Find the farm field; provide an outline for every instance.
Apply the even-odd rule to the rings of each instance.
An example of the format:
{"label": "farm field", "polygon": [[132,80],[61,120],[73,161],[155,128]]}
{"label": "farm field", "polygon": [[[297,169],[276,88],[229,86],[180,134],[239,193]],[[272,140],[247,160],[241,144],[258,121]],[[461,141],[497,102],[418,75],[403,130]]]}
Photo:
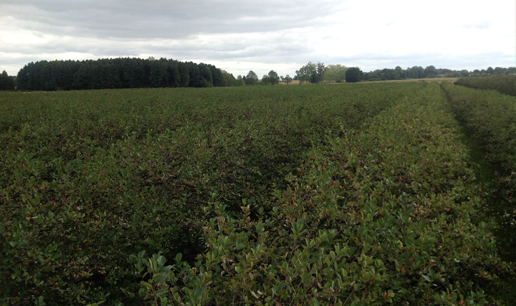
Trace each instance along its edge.
{"label": "farm field", "polygon": [[480,91],[447,83],[407,82],[300,86],[255,86],[196,89],[192,88],[0,93],[0,304],[84,305],[102,302],[107,305],[228,305],[232,303],[255,305],[464,305],[507,305],[514,297],[516,271],[514,266],[516,185],[516,154],[515,145],[516,99],[493,91]]}

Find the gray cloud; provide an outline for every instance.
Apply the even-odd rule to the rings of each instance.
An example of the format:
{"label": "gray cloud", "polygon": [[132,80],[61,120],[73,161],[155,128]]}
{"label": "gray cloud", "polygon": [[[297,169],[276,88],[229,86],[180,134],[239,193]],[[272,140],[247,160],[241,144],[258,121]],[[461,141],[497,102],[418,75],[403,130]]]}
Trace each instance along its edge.
{"label": "gray cloud", "polygon": [[405,0],[395,0],[387,3],[382,0],[371,0],[367,2],[326,0],[314,1],[301,0],[295,1],[193,0],[189,1],[163,0],[76,0],[3,0],[0,4],[0,71],[4,69],[13,75],[29,61],[63,59],[80,59],[108,57],[163,57],[212,63],[235,74],[244,74],[252,68],[259,76],[274,68],[279,74],[293,74],[295,70],[309,61],[362,67],[366,71],[385,68],[432,65],[454,69],[472,69],[490,66],[515,66],[514,0],[501,0],[488,6],[461,0],[450,2],[438,0],[431,5]]}
{"label": "gray cloud", "polygon": [[27,29],[61,35],[76,35],[90,37],[143,39],[156,38],[178,39],[201,33],[247,33],[282,30],[292,27],[304,27],[313,25],[314,21],[330,14],[338,1],[317,2],[301,0],[294,2],[265,0],[260,2],[227,0],[217,1],[167,1],[163,0],[149,1],[124,1],[120,0],[104,1],[69,1],[55,0],[42,3],[39,1],[6,1],[0,8],[6,14],[24,22]]}

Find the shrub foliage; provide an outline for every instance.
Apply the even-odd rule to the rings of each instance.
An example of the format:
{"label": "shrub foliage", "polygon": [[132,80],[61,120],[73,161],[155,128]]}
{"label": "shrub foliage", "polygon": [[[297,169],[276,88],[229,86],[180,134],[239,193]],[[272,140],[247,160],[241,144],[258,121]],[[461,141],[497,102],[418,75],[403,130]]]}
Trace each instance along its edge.
{"label": "shrub foliage", "polygon": [[31,93],[1,93],[0,102],[0,189],[0,298],[3,303],[89,304],[103,302],[109,305],[155,304],[222,305],[233,303],[265,305],[290,303],[325,304],[448,304],[465,303],[483,305],[497,302],[482,289],[501,275],[514,273],[510,266],[499,259],[492,230],[494,223],[481,215],[482,194],[468,163],[468,152],[460,140],[458,127],[439,85],[408,83],[329,86],[214,88],[203,90],[179,89],[148,89]]}
{"label": "shrub foliage", "polygon": [[276,193],[276,205],[270,213],[260,213],[256,218],[245,201],[242,205],[243,215],[239,218],[228,217],[225,205],[216,202],[204,211],[214,215],[205,228],[208,249],[193,268],[179,260],[168,266],[154,264],[166,260],[158,255],[148,260],[142,253],[132,258],[141,276],[154,275],[153,279],[141,283],[141,296],[156,298],[164,303],[191,305],[205,304],[222,305],[234,303],[263,305],[296,304],[376,305],[445,304],[452,305],[462,303],[484,305],[494,302],[478,284],[495,280],[499,273],[511,273],[510,268],[499,260],[489,225],[475,218],[480,212],[481,201],[473,173],[467,166],[467,150],[460,142],[456,122],[447,107],[447,102],[437,84],[433,84],[403,99],[400,103],[370,120],[358,130],[342,127],[340,133],[327,132],[325,146],[311,149],[296,175],[288,175],[289,187]]}
{"label": "shrub foliage", "polygon": [[516,75],[496,75],[489,77],[467,77],[458,79],[456,83],[464,86],[479,89],[484,89],[495,90],[501,93],[513,96],[516,96]]}
{"label": "shrub foliage", "polygon": [[[389,106],[405,93],[403,87],[383,86],[371,92],[361,89],[352,90],[342,87],[337,90],[299,88],[291,91],[282,89],[252,88],[212,89],[208,92],[184,89],[172,90],[118,90],[39,93],[6,93],[1,95],[0,148],[0,175],[2,202],[0,209],[2,267],[0,296],[16,301],[41,296],[53,304],[88,303],[105,299],[109,301],[131,301],[118,288],[134,289],[140,283],[127,260],[129,256],[145,250],[149,254],[160,252],[169,259],[181,252],[186,262],[193,263],[196,255],[205,249],[202,233],[204,217],[202,208],[215,200],[238,216],[243,199],[257,211],[260,207],[268,211],[276,205],[272,191],[285,189],[289,183],[283,178],[290,173],[295,173],[307,149],[322,143],[326,130],[338,129],[341,125],[353,127]],[[366,97],[367,103],[356,97]]]}
{"label": "shrub foliage", "polygon": [[490,208],[498,223],[497,231],[502,239],[499,241],[502,255],[508,260],[515,261],[514,245],[516,247],[516,98],[490,90],[482,91],[453,85],[449,83],[442,83],[443,88],[449,97],[458,120],[464,124],[467,133],[479,146],[488,165],[494,169],[494,177],[490,187],[491,192],[487,198],[492,204]]}

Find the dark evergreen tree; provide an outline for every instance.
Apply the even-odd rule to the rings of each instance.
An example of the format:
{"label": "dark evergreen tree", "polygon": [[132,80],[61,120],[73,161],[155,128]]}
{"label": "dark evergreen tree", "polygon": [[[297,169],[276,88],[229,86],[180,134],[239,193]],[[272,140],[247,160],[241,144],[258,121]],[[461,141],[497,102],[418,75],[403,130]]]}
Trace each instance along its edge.
{"label": "dark evergreen tree", "polygon": [[346,82],[358,82],[362,80],[362,71],[357,67],[350,67],[346,72],[346,77],[345,75]]}
{"label": "dark evergreen tree", "polygon": [[73,61],[56,61],[55,78],[56,90],[68,90],[72,89],[74,71],[73,73]]}
{"label": "dark evergreen tree", "polygon": [[223,86],[223,80],[222,71],[214,66],[212,65],[208,65],[211,71],[213,80],[213,86],[220,87],[218,86]]}
{"label": "dark evergreen tree", "polygon": [[12,77],[8,76],[7,72],[4,70],[0,75],[0,90],[13,90],[15,89],[15,85],[14,80]]}
{"label": "dark evergreen tree", "polygon": [[20,70],[17,75],[17,88],[20,90],[32,90],[28,87],[30,87],[29,82],[31,78],[30,74],[29,73],[30,69],[33,64],[32,62],[26,65],[21,69]]}
{"label": "dark evergreen tree", "polygon": [[106,59],[79,61],[41,61],[25,65],[19,72],[17,77],[18,89],[23,90],[59,90],[82,89],[129,88],[156,87],[184,87],[191,86],[196,87],[225,86],[222,71],[214,66],[207,64],[196,64],[192,62],[185,63],[163,58],[159,59],[149,58],[145,60],[137,58],[119,58],[115,59]]}
{"label": "dark evergreen tree", "polygon": [[97,71],[96,66],[93,65],[91,61],[83,62],[75,76],[74,84],[73,85],[74,89],[81,89],[79,90],[88,89],[96,89],[96,85]]}
{"label": "dark evergreen tree", "polygon": [[151,73],[152,67],[152,62],[155,60],[153,59],[149,59],[145,60],[142,60],[143,73],[142,74],[142,86],[140,87],[149,88],[147,87],[152,87]]}
{"label": "dark evergreen tree", "polygon": [[122,88],[133,88],[142,87],[141,80],[142,73],[142,69],[137,60],[128,58],[126,59],[121,59],[120,64],[118,68],[120,71],[120,79]]}
{"label": "dark evergreen tree", "polygon": [[108,89],[121,88],[121,83],[118,71],[116,66],[108,62],[102,65],[98,66],[97,88],[100,89],[106,88]]}
{"label": "dark evergreen tree", "polygon": [[188,87],[190,83],[190,79],[189,68],[188,64],[183,62],[178,62],[178,68],[180,76],[180,86],[183,87]]}
{"label": "dark evergreen tree", "polygon": [[213,86],[213,78],[211,70],[208,65],[202,63],[198,65],[201,78],[201,87],[208,87]]}
{"label": "dark evergreen tree", "polygon": [[177,62],[172,60],[170,60],[167,65],[168,85],[170,87],[179,87],[181,82],[180,77],[181,79],[180,75]]}
{"label": "dark evergreen tree", "polygon": [[158,61],[150,61],[150,87],[158,88],[159,87],[166,87],[168,86],[168,82],[167,69],[168,63],[165,59],[161,59]]}
{"label": "dark evergreen tree", "polygon": [[202,87],[201,76],[199,68],[196,64],[192,62],[188,62],[187,65],[188,65],[189,73],[189,87]]}

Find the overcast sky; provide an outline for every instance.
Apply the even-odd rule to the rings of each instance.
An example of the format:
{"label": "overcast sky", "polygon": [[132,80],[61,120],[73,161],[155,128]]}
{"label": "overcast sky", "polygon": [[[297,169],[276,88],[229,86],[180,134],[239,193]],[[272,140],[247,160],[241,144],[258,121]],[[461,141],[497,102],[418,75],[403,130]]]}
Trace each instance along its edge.
{"label": "overcast sky", "polygon": [[364,71],[387,68],[434,65],[438,68],[463,69],[479,69],[516,66],[516,0],[433,0],[372,0],[366,1],[334,0],[253,1],[237,0],[0,0],[0,72],[5,69],[9,75],[16,75],[23,66],[31,61],[65,59],[92,59],[112,57],[168,58],[213,64],[237,76],[252,70],[260,76],[274,69],[278,74],[294,76],[296,70],[309,61],[360,67]]}

